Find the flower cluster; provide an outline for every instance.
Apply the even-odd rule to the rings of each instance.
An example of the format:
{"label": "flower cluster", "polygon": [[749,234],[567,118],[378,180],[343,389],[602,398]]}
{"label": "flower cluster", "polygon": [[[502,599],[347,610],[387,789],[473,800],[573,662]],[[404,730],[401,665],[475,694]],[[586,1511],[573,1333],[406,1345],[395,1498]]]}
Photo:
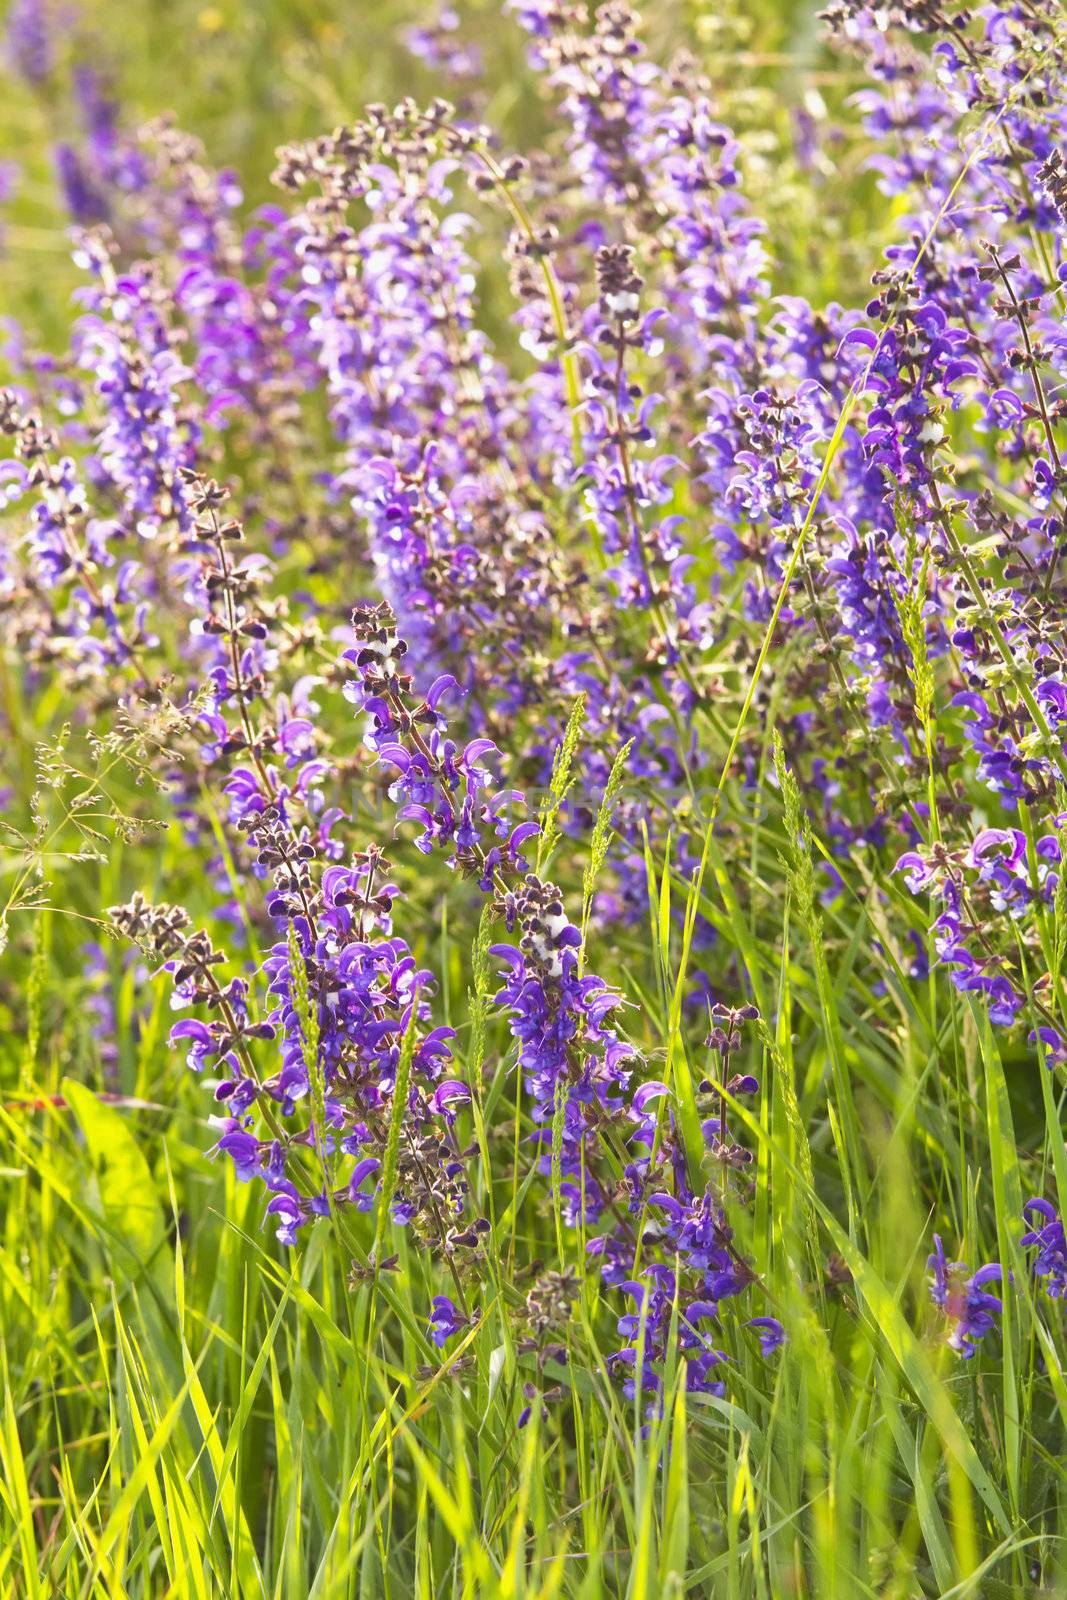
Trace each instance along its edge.
{"label": "flower cluster", "polygon": [[[1004,1306],[1000,1294],[990,1292],[987,1285],[1013,1281],[998,1262],[984,1265],[971,1275],[965,1263],[947,1261],[940,1235],[934,1234],[934,1251],[928,1259],[930,1297],[949,1323],[948,1345],[965,1359],[973,1358],[980,1342],[995,1328]],[[1021,1249],[1034,1252],[1030,1258],[1030,1270],[1052,1300],[1062,1300],[1067,1294],[1067,1247],[1062,1219],[1050,1201],[1037,1196],[1024,1204],[1022,1217],[1026,1230],[1018,1241]]]}
{"label": "flower cluster", "polygon": [[[387,1229],[409,1228],[440,1277],[426,1303],[428,1342],[439,1349],[478,1330],[496,1184],[553,1223],[562,1260],[511,1307],[539,1367],[524,1414],[548,1406],[547,1351],[565,1353],[577,1278],[595,1272],[621,1343],[609,1363],[634,1398],[655,1412],[677,1357],[692,1391],[722,1395],[742,1360],[772,1358],[788,1331],[765,1303],[752,1106],[792,1020],[761,992],[756,967],[792,968],[767,909],[764,834],[818,829],[823,878],[797,850],[797,904],[822,962],[818,894],[839,929],[862,902],[880,937],[850,946],[841,964],[864,997],[919,981],[1057,1072],[1067,1064],[1061,848],[1067,775],[1067,49],[1056,0],[944,13],[938,5],[833,0],[829,39],[860,62],[864,159],[893,208],[885,256],[844,305],[778,292],[777,221],[752,203],[759,164],[693,60],[656,61],[628,4],[517,0],[505,8],[548,104],[546,148],[515,155],[461,103],[370,105],[356,122],[277,152],[278,202],[249,215],[239,181],[168,120],[128,128],[106,73],[63,28],[59,6],[13,5],[6,52],[27,93],[70,100],[54,157],[82,281],[67,349],[41,352],[12,328],[0,408],[0,622],[6,654],[51,716],[54,689],[93,750],[147,749],[187,863],[161,904],[128,889],[111,922],[170,983],[173,1044],[212,1096],[219,1153],[265,1190],[265,1215],[286,1247],[326,1217],[353,1250],[352,1285],[377,1284]],[[930,1293],[969,1359],[997,1323],[1001,1266],[950,1263],[936,1235]],[[448,6],[406,36],[423,69],[472,86],[483,57]],[[1047,1200],[1032,1200],[1023,1245],[1052,1297],[1065,1289],[1063,1226]],[[803,1114],[844,1116],[851,1045],[809,1060]],[[772,724],[784,747],[777,789],[765,759]],[[892,1089],[874,1082],[880,1112],[899,1114]]]}
{"label": "flower cluster", "polygon": [[948,1341],[951,1348],[967,1360],[973,1357],[981,1340],[992,1331],[1003,1308],[1001,1298],[986,1289],[988,1283],[999,1283],[1004,1276],[1002,1267],[997,1263],[985,1265],[969,1276],[966,1263],[947,1261],[940,1236],[934,1235],[935,1250],[927,1260],[931,1271],[930,1296],[950,1325]]}

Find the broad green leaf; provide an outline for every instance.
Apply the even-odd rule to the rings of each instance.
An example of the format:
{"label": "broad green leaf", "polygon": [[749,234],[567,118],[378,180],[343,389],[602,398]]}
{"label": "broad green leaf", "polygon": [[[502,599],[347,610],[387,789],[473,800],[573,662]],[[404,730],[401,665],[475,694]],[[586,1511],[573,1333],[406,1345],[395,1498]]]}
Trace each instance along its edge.
{"label": "broad green leaf", "polygon": [[166,1234],[164,1213],[159,1192],[146,1158],[126,1118],[74,1079],[64,1078],[62,1088],[83,1135],[96,1177],[103,1217],[112,1235],[129,1251],[131,1277],[144,1270],[158,1276],[161,1268],[160,1249]]}

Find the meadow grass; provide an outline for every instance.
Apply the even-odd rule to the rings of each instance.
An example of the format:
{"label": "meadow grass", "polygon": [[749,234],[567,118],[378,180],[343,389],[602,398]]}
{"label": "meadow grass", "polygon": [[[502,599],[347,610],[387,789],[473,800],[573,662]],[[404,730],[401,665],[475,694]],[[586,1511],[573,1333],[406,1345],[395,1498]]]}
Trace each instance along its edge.
{"label": "meadow grass", "polygon": [[[417,959],[437,972],[460,1078],[481,1086],[472,1111],[477,1204],[491,1222],[479,1319],[443,1353],[428,1341],[425,1306],[448,1279],[401,1226],[343,1212],[313,1223],[290,1253],[263,1229],[263,1194],[203,1154],[213,1141],[199,1087],[168,1046],[168,985],[140,976],[114,945],[105,982],[116,1053],[105,1074],[94,1010],[102,991],[81,953],[102,912],[139,886],[200,910],[210,902],[175,827],[140,843],[111,829],[95,848],[84,836],[76,741],[64,781],[54,783],[38,751],[71,714],[57,686],[28,682],[17,661],[2,662],[6,780],[23,800],[37,790],[47,819],[34,859],[5,849],[0,1135],[0,1595],[45,1600],[479,1597],[762,1600],[1067,1595],[1063,1431],[1067,1416],[1062,1326],[1039,1309],[1019,1238],[1022,1203],[1043,1184],[1067,1206],[1062,1087],[940,975],[910,979],[902,928],[927,941],[927,915],[877,860],[854,855],[842,898],[821,905],[814,874],[835,853],[781,764],[761,670],[769,655],[796,649],[770,626],[745,667],[722,658],[727,691],[700,733],[707,769],[725,775],[700,827],[701,871],[677,870],[669,837],[647,843],[648,925],[589,941],[633,1001],[624,1028],[694,1118],[702,1062],[682,1012],[698,913],[736,956],[739,985],[762,1013],[747,1054],[765,1089],[755,1108],[732,1098],[731,1116],[755,1155],[755,1205],[738,1216],[738,1242],[790,1336],[770,1365],[737,1320],[723,1321],[732,1397],[686,1393],[683,1362],[669,1363],[658,1415],[624,1396],[607,1360],[618,1342],[596,1264],[563,1243],[558,1189],[539,1199],[490,1156],[487,1127],[521,1130],[513,1042],[489,998],[497,985],[477,907],[462,886],[411,885],[422,922],[405,929]],[[275,145],[353,115],[366,100],[399,94],[420,71],[397,52],[395,11],[285,0],[206,6],[142,3],[83,9],[119,65],[123,93],[140,116],[171,109],[264,200]],[[1,271],[6,304],[45,344],[65,326],[73,274],[43,159],[30,156]],[[949,1233],[969,1261],[999,1259],[1015,1274],[996,1347],[964,1363],[945,1345],[924,1284],[931,1226]],[[811,252],[780,217],[785,274],[798,292],[848,295],[874,264],[893,217],[867,217],[867,180],[841,173],[838,223]],[[792,74],[820,70],[808,8],[764,2],[752,12],[748,85],[787,98]],[[579,1269],[565,1364],[522,1350],[514,1318],[537,1264]],[[518,98],[520,42],[501,43],[489,116],[523,145],[542,112]],[[590,847],[557,836],[542,860],[588,905],[607,842],[607,808]],[[649,12],[650,34],[702,40],[714,73],[716,36],[704,7],[667,3]],[[83,781],[118,814],[141,803],[138,773],[117,754]],[[14,93],[1,115],[7,141],[43,139],[51,108]],[[1067,907],[1058,895],[1043,930],[1053,952],[1067,942]],[[730,761],[742,735],[756,783],[740,783]],[[526,1384],[546,1399],[519,1428]],[[842,100],[850,84],[827,67],[826,95]]]}
{"label": "meadow grass", "polygon": [[[564,1366],[540,1372],[515,1346],[513,1262],[557,1257],[551,1208],[533,1210],[481,1161],[482,1198],[493,1225],[484,1316],[441,1361],[426,1340],[423,1313],[435,1275],[396,1226],[388,1229],[397,1269],[352,1287],[347,1271],[369,1244],[318,1222],[300,1254],[281,1260],[262,1235],[259,1197],[201,1154],[211,1137],[178,1063],[166,1052],[163,993],[133,1035],[134,982],[114,968],[121,1103],[100,1099],[71,919],[48,910],[23,914],[34,929],[23,967],[28,1016],[5,1034],[2,1284],[4,1593],[34,1595],[820,1595],[1002,1595],[1021,1593],[1040,1553],[1047,1593],[1061,1592],[1061,1480],[1056,1443],[1067,1409],[1058,1353],[1034,1307],[1016,1241],[1023,1194],[1013,1117],[1057,1129],[1062,1107],[999,1051],[988,1024],[948,988],[902,980],[902,953],[860,886],[848,915],[819,916],[803,883],[811,858],[787,849],[780,817],[772,813],[708,829],[706,874],[698,891],[649,853],[652,969],[633,1036],[664,1059],[667,1080],[700,1073],[678,1028],[678,999],[690,951],[669,910],[698,908],[741,953],[750,991],[776,1023],[759,1048],[769,1089],[757,1118],[733,1105],[757,1152],[759,1200],[743,1241],[790,1336],[771,1379],[738,1328],[725,1330],[737,1399],[685,1394],[678,1369],[667,1376],[662,1417],[646,1426],[609,1376],[597,1273],[583,1275]],[[1005,1311],[1002,1362],[966,1365],[923,1333],[922,1259],[933,1183],[937,1210],[973,1258],[1003,1251],[1020,1287]],[[508,1049],[462,946],[443,918],[422,935],[447,976],[446,1007],[465,1050],[488,1063],[487,1104],[514,1094]],[[86,904],[108,903],[124,864],[120,854],[77,877]],[[516,1429],[522,1385],[559,1388],[546,1418]],[[877,939],[884,947],[877,986],[856,977],[855,956]],[[1049,1172],[1065,1194],[1062,1143],[1044,1140]],[[168,846],[158,862],[162,882],[183,869]],[[827,1245],[848,1271],[827,1281]]]}

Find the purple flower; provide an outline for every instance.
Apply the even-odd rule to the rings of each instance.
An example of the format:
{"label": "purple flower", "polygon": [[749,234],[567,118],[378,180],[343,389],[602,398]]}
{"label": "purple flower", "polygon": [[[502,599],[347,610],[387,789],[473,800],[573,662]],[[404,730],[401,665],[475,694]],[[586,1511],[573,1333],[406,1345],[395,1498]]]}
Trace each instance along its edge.
{"label": "purple flower", "polygon": [[1002,1312],[1002,1299],[986,1290],[986,1283],[1002,1281],[1004,1269],[997,1263],[982,1266],[974,1274],[967,1276],[969,1270],[965,1263],[947,1261],[940,1236],[934,1234],[935,1249],[926,1263],[931,1270],[930,1291],[931,1298],[944,1314],[950,1325],[948,1340],[950,1347],[967,1360],[974,1355],[978,1344],[996,1325],[996,1319]]}
{"label": "purple flower", "polygon": [[300,1227],[307,1219],[307,1213],[294,1186],[287,1182],[285,1187],[267,1205],[267,1215],[276,1221],[276,1237],[281,1244],[292,1247],[298,1243],[298,1232]]}
{"label": "purple flower", "polygon": [[54,42],[49,0],[13,0],[7,15],[4,46],[10,68],[32,86],[37,87],[44,83],[52,72],[54,61]]}
{"label": "purple flower", "polygon": [[466,42],[459,37],[460,19],[453,7],[443,5],[428,25],[408,29],[403,37],[408,50],[427,65],[453,79],[477,78],[483,70],[482,54],[478,44]]}
{"label": "purple flower", "polygon": [[431,1315],[429,1321],[429,1332],[432,1343],[439,1348],[444,1346],[447,1342],[469,1324],[469,1319],[461,1313],[453,1301],[448,1296],[438,1295],[433,1298]]}
{"label": "purple flower", "polygon": [[1043,1064],[1050,1070],[1057,1065],[1067,1062],[1067,1042],[1058,1030],[1046,1026],[1042,1026],[1028,1033],[1028,1043],[1040,1043],[1043,1047]]}
{"label": "purple flower", "polygon": [[1022,1248],[1037,1248],[1031,1264],[1034,1275],[1045,1279],[1047,1292],[1051,1298],[1064,1298],[1067,1294],[1067,1248],[1063,1222],[1049,1202],[1040,1198],[1033,1198],[1023,1206],[1023,1215],[1029,1220],[1036,1220],[1036,1225],[1021,1238]]}
{"label": "purple flower", "polygon": [[744,1325],[757,1330],[761,1353],[766,1359],[784,1344],[786,1335],[782,1323],[777,1319],[769,1317],[750,1318]]}
{"label": "purple flower", "polygon": [[245,1183],[262,1172],[262,1148],[259,1140],[247,1131],[238,1118],[226,1118],[226,1131],[218,1141],[217,1148],[232,1158],[238,1180]]}

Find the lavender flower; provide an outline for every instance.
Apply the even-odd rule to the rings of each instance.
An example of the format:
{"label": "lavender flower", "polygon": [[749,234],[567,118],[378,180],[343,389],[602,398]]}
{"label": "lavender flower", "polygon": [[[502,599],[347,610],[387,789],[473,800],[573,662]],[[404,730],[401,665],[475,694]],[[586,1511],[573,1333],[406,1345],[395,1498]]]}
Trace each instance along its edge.
{"label": "lavender flower", "polygon": [[51,9],[46,0],[14,0],[7,14],[4,44],[4,52],[11,70],[33,87],[39,87],[47,81],[53,69],[54,59],[53,19],[50,14]]}

